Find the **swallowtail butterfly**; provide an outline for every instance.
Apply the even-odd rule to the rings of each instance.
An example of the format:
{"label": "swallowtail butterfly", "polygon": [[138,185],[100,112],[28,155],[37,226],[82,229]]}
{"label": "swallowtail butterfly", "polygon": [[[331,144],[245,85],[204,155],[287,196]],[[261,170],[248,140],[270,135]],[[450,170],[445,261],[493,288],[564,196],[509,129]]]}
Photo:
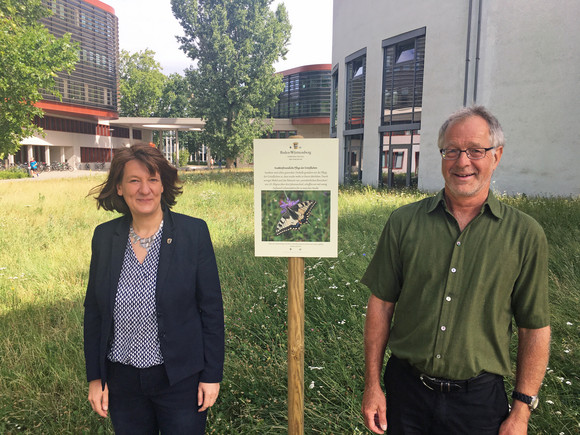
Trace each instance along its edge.
{"label": "swallowtail butterfly", "polygon": [[276,227],[276,236],[280,235],[290,230],[296,230],[300,229],[301,225],[306,224],[314,206],[316,205],[316,201],[312,200],[305,200],[307,201],[298,202],[283,209],[281,217]]}

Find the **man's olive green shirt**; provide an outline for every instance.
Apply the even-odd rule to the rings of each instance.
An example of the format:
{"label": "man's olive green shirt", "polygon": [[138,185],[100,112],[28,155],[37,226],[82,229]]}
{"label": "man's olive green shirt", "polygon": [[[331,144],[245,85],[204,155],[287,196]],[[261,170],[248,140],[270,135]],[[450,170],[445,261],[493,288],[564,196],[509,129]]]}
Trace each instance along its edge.
{"label": "man's olive green shirt", "polygon": [[461,232],[457,222],[446,207],[443,190],[435,196],[402,207],[393,212],[385,226],[373,258],[362,280],[376,297],[396,304],[394,318],[388,344],[393,354],[407,361],[419,370],[429,375],[449,379],[465,379],[478,375],[483,371],[503,375],[511,374],[509,345],[512,331],[512,316],[519,327],[536,329],[549,325],[547,262],[548,252],[547,240],[541,227],[534,219],[520,211],[497,200],[491,193],[479,213]]}

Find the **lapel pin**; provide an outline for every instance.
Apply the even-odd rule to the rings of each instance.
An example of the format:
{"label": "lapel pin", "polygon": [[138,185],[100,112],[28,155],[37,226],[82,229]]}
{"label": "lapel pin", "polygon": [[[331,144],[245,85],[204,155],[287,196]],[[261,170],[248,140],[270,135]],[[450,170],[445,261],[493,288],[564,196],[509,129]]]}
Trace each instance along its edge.
{"label": "lapel pin", "polygon": [[172,242],[172,238],[168,238],[167,240],[167,244],[171,244]]}

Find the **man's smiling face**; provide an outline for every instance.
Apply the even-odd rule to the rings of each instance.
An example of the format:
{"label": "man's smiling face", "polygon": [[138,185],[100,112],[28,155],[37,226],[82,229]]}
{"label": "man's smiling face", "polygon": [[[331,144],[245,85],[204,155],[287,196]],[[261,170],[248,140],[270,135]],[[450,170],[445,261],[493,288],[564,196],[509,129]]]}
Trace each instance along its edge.
{"label": "man's smiling face", "polygon": [[[486,152],[485,158],[477,160],[470,160],[465,153],[460,153],[458,160],[442,160],[442,174],[445,180],[445,188],[446,198],[461,200],[460,199],[481,197],[483,203],[487,197],[492,175],[501,158],[503,147]],[[471,148],[491,148],[489,127],[484,119],[478,116],[473,116],[457,122],[448,127],[444,137],[444,148],[464,150]]]}

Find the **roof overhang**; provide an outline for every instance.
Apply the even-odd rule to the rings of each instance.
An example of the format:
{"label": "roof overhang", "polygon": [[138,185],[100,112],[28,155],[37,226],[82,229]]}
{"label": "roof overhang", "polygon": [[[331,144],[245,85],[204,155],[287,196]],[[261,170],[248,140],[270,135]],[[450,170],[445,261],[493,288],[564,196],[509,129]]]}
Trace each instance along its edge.
{"label": "roof overhang", "polygon": [[202,131],[206,123],[200,118],[160,118],[138,117],[123,117],[109,121],[109,126],[116,126],[139,129],[162,131],[170,130],[187,131]]}

